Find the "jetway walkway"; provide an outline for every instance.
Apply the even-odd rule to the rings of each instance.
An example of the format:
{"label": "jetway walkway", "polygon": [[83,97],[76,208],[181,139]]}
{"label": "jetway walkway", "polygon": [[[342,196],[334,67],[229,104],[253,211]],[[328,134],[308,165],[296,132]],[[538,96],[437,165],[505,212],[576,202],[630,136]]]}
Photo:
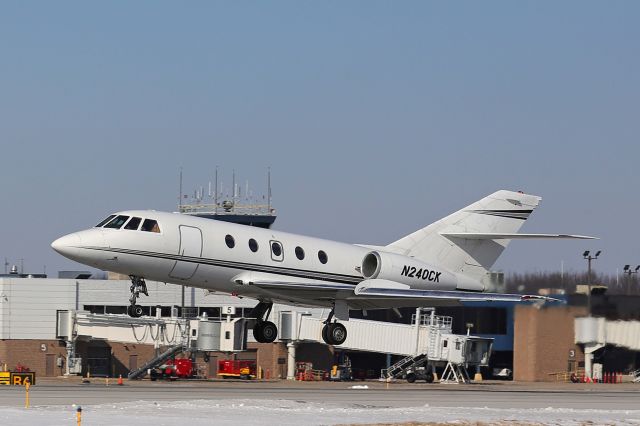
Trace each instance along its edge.
{"label": "jetway walkway", "polygon": [[589,377],[594,377],[601,373],[601,369],[598,365],[593,363],[594,357],[594,353],[607,345],[612,345],[621,347],[636,351],[640,351],[640,321],[612,321],[605,318],[597,317],[583,317],[581,318],[576,318],[574,323],[575,333],[575,343],[584,345],[585,359],[585,374]]}
{"label": "jetway walkway", "polygon": [[[347,330],[347,340],[335,349],[384,353],[405,356],[402,360],[382,372],[384,379],[396,378],[425,365],[458,367],[471,365],[476,366],[488,366],[493,339],[467,335],[452,334],[452,317],[435,315],[435,311],[431,308],[426,315],[419,308],[413,318],[413,324],[403,324],[356,319],[352,319],[343,323]],[[280,313],[280,339],[291,342],[314,342],[323,343],[322,335],[323,319],[316,318],[293,311]],[[464,380],[466,376],[457,374],[455,380]]]}
{"label": "jetway walkway", "polygon": [[[101,339],[121,342],[153,345],[159,355],[148,363],[130,373],[129,378],[141,377],[147,371],[180,351],[220,352],[232,352],[245,350],[248,337],[247,327],[255,320],[228,317],[226,321],[212,321],[206,318],[186,319],[175,317],[149,317],[133,318],[124,315],[106,314],[91,314],[86,311],[58,311],[57,335],[59,339],[67,341],[69,374],[79,373],[77,366],[83,361],[75,356],[75,344],[78,339]],[[405,358],[391,368],[383,370],[383,375],[387,378],[401,377],[408,372],[424,366],[466,365],[487,366],[494,339],[452,334],[452,317],[435,315],[435,310],[417,310],[412,320],[412,325],[356,319],[352,319],[343,323],[347,330],[347,340],[335,349],[341,350],[364,351],[398,355]],[[298,311],[280,311],[274,320],[278,323],[279,339],[286,343],[290,351],[290,367],[295,365],[295,345],[302,342],[315,342],[324,344],[322,337],[323,320]]]}
{"label": "jetway walkway", "polygon": [[635,351],[640,351],[640,321],[612,321],[605,318],[587,317],[575,318],[575,342],[583,344],[595,344],[604,345],[609,344],[629,349]]}
{"label": "jetway walkway", "polygon": [[[414,314],[413,324],[403,324],[356,319],[352,319],[343,323],[347,330],[347,338],[344,343],[336,347],[341,349],[384,353],[405,356],[421,354],[427,354],[430,360],[441,359],[447,362],[456,351],[455,347],[464,342],[492,342],[492,339],[473,336],[452,334],[452,317],[435,315],[433,310],[431,314],[420,314],[417,320]],[[324,324],[322,319],[292,311],[290,312],[281,312],[279,328],[280,332],[279,339],[289,341],[309,341],[322,343],[322,328]],[[468,362],[480,362],[485,358],[476,356]],[[478,353],[484,355],[488,358],[489,353]],[[453,342],[453,350],[449,343]]]}

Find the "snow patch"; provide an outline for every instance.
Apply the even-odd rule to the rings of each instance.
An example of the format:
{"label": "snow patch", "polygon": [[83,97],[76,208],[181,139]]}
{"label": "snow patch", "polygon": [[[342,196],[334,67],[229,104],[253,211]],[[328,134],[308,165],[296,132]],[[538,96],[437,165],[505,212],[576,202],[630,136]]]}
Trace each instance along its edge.
{"label": "snow patch", "polygon": [[[549,425],[581,425],[585,424],[640,425],[640,410],[608,410],[556,408],[550,407],[535,409],[514,409],[454,407],[435,407],[427,405],[394,408],[345,403],[337,404],[321,404],[313,402],[285,400],[227,400],[221,401],[195,400],[191,401],[143,401],[82,406],[82,420],[88,425],[133,425],[139,426],[180,425],[198,426],[211,425],[259,425],[276,424],[285,426],[350,424],[365,423],[422,422],[442,422],[457,423],[480,422],[492,423],[501,422],[516,422]],[[41,425],[63,425],[76,424],[76,406],[42,406],[28,409],[12,408],[0,408],[0,424]]]}

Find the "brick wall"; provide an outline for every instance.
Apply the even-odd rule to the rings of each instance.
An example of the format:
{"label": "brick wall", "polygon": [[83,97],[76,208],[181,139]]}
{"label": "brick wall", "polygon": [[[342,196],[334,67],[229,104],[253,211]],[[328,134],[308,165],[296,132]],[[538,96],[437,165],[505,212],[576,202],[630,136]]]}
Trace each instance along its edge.
{"label": "brick wall", "polygon": [[64,374],[64,368],[57,367],[56,361],[59,356],[66,358],[66,348],[64,344],[60,344],[57,340],[0,340],[0,365],[7,365],[8,370],[14,370],[19,363],[32,371],[36,372],[36,376],[46,376],[46,369],[47,357],[51,357],[49,362],[53,362],[53,372],[52,376],[58,376]]}
{"label": "brick wall", "polygon": [[[56,360],[59,356],[66,360],[66,348],[63,342],[55,340],[0,340],[0,368],[5,362],[10,370],[14,370],[18,363],[24,365],[41,377],[45,377],[47,373],[46,364],[48,356],[53,356],[53,376],[64,375],[65,367],[57,367]],[[135,358],[135,363],[140,367],[155,356],[155,348],[151,345],[98,341],[77,341],[76,346],[76,356],[83,358],[82,376],[87,374],[87,358],[103,357],[108,359],[109,366],[107,374],[114,378],[121,374],[124,378],[129,372],[130,364]],[[232,355],[216,352],[210,352],[211,361],[207,364],[203,358],[203,354],[199,354],[196,359],[196,363],[201,367],[201,372],[209,377],[215,378],[217,371],[217,361],[225,359],[246,359],[255,357],[257,366],[262,368],[264,376],[273,379],[286,378],[287,364],[287,349],[285,343],[248,343],[248,351]],[[301,353],[315,354],[314,367],[317,361],[320,369],[320,358],[328,360],[328,364],[321,366],[326,368],[330,363],[332,353],[322,345],[301,345]],[[285,364],[279,364],[278,359],[285,359]],[[319,348],[324,348],[321,355],[317,354]],[[46,345],[46,351],[41,351],[41,345]],[[96,371],[91,371],[92,375],[96,375]]]}
{"label": "brick wall", "polygon": [[[275,379],[280,378],[286,378],[287,365],[286,367],[287,350],[286,345],[281,342],[276,342],[274,343],[247,343],[248,349],[257,349],[257,366],[262,368],[263,372],[265,378]],[[285,358],[285,364],[278,364],[278,358]]]}
{"label": "brick wall", "polygon": [[[562,306],[537,308],[532,305],[517,305],[514,311],[514,366],[513,370],[514,380],[521,381],[555,381],[556,377],[551,373],[568,372],[569,361],[584,362],[584,355],[581,349],[574,342],[574,318],[583,315],[587,312],[583,307]],[[575,358],[571,359],[569,354],[572,349],[575,353]]]}
{"label": "brick wall", "polygon": [[[152,345],[147,345],[113,342],[107,343],[111,348],[111,375],[114,377],[118,377],[121,373],[125,378],[130,370],[130,363],[132,360],[132,355],[136,360],[137,368],[139,368],[151,359],[155,357],[156,351]],[[161,351],[165,350],[163,347]]]}

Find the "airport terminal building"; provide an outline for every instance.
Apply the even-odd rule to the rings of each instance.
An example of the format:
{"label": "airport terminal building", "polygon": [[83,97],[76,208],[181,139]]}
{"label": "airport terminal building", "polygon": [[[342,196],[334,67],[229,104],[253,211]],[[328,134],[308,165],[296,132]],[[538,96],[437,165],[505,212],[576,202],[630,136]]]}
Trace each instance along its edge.
{"label": "airport terminal building", "polygon": [[[115,377],[127,374],[143,365],[176,339],[175,333],[159,342],[128,323],[127,309],[130,281],[121,279],[97,280],[78,273],[75,278],[32,278],[22,275],[0,277],[0,366],[6,369],[27,368],[41,376],[58,376],[69,373],[69,337],[60,336],[60,312],[77,312],[92,318],[112,318],[107,322],[92,322],[93,332],[75,337],[72,356],[80,361],[73,373]],[[549,305],[472,303],[459,307],[438,307],[436,313],[452,318],[452,332],[462,335],[466,333],[493,339],[493,352],[488,367],[482,369],[485,378],[511,371],[515,380],[530,381],[567,380],[571,373],[581,374],[585,367],[585,350],[601,373],[611,371],[628,373],[640,367],[640,324],[636,307],[640,298],[593,296],[594,318],[586,318],[586,296],[569,296],[566,304]],[[332,365],[342,363],[347,356],[356,378],[378,378],[380,371],[399,359],[398,355],[373,350],[358,350],[329,346],[310,340],[293,343],[284,338],[272,343],[256,343],[249,332],[245,349],[241,351],[210,351],[205,354],[196,352],[194,356],[200,377],[216,378],[218,359],[253,359],[261,370],[262,377],[286,378],[296,362],[312,363],[315,370],[330,370]],[[149,297],[145,298],[145,317],[183,320],[203,317],[214,320],[246,316],[257,302],[250,299],[210,293],[203,290],[156,282],[148,282]],[[368,311],[366,318],[359,312],[352,312],[353,321],[363,318],[370,323],[380,322],[410,324],[414,308],[404,308],[399,310]],[[297,308],[276,305],[272,314],[275,318],[283,312],[295,312],[318,319],[327,317],[328,310]],[[377,339],[373,330],[370,341]],[[148,326],[148,332],[153,336],[153,328]],[[107,332],[110,327],[119,332]]]}

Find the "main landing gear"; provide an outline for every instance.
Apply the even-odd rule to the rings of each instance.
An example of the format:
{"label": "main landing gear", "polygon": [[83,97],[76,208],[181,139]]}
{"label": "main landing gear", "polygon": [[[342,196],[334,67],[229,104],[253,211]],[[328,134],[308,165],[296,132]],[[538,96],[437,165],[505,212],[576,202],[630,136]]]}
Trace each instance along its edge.
{"label": "main landing gear", "polygon": [[129,297],[130,304],[127,308],[127,314],[134,318],[140,318],[143,314],[143,310],[142,306],[136,304],[136,302],[141,293],[148,296],[147,286],[144,278],[132,275],[130,277],[132,283],[130,287],[131,296]]}
{"label": "main landing gear", "polygon": [[278,332],[277,326],[272,322],[266,320],[270,314],[273,304],[272,302],[261,302],[256,306],[255,306],[251,312],[250,317],[256,318],[256,323],[253,328],[253,336],[258,343],[272,343],[277,338]]}
{"label": "main landing gear", "polygon": [[341,345],[346,340],[347,336],[347,331],[344,325],[340,323],[336,322],[331,322],[334,315],[335,305],[326,320],[324,322],[324,326],[322,330],[322,337],[325,343],[329,345]]}

